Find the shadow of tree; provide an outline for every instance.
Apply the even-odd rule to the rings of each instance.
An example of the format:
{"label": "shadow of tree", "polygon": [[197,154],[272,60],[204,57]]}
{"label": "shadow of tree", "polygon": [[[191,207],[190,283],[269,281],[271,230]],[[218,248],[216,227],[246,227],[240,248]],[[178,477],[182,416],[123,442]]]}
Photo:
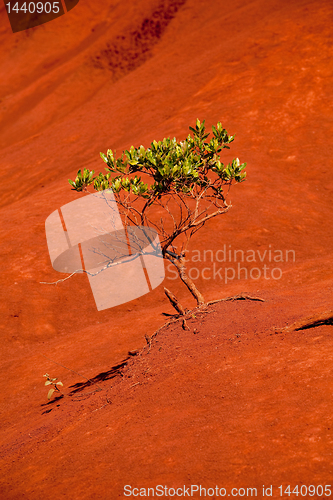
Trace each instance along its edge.
{"label": "shadow of tree", "polygon": [[90,379],[87,379],[86,382],[80,382],[73,385],[68,388],[72,390],[67,395],[72,395],[82,391],[87,388],[97,384],[104,381],[109,380],[118,376],[122,376],[122,370],[127,364],[129,360],[132,356],[128,356],[123,360],[119,363],[111,367],[108,371],[102,372]]}

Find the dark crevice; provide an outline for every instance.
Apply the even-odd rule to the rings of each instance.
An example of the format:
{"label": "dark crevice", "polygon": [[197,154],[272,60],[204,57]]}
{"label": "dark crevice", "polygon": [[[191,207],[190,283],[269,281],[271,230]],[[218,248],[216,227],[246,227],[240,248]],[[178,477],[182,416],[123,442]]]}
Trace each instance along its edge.
{"label": "dark crevice", "polygon": [[161,38],[170,22],[175,16],[180,7],[184,5],[187,0],[165,0],[160,2],[158,6],[154,11],[149,18],[145,18],[138,29],[130,31],[127,35],[117,36],[114,42],[106,44],[106,48],[100,51],[97,55],[93,57],[92,61],[95,68],[106,69],[110,70],[113,74],[113,79],[116,80],[143,64],[149,57],[153,47]]}
{"label": "dark crevice", "polygon": [[313,328],[324,325],[333,325],[333,312],[332,310],[326,311],[297,321],[291,325],[283,328],[275,328],[276,333],[299,331],[308,329]]}
{"label": "dark crevice", "polygon": [[333,325],[333,314],[332,317],[324,319],[317,320],[306,324],[297,328],[295,328],[295,331],[298,331],[313,328],[318,326],[327,325]]}

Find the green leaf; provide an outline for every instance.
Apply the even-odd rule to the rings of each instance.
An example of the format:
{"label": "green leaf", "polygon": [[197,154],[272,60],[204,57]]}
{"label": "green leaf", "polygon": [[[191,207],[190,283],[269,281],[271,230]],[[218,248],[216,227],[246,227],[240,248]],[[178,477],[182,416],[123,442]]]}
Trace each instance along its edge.
{"label": "green leaf", "polygon": [[51,384],[52,384],[52,382],[48,380],[45,382],[45,386],[47,386]]}
{"label": "green leaf", "polygon": [[108,159],[106,155],[104,153],[100,152],[100,155],[104,162],[107,163],[108,163]]}
{"label": "green leaf", "polygon": [[51,388],[48,393],[47,398],[50,399],[55,390],[54,388]]}

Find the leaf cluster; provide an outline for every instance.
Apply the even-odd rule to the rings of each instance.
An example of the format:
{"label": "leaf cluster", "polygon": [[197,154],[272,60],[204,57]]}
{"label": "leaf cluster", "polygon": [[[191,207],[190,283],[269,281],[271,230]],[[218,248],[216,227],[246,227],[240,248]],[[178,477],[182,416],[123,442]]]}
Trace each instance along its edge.
{"label": "leaf cluster", "polygon": [[[166,194],[176,194],[193,196],[194,189],[201,192],[211,190],[213,196],[222,197],[222,185],[245,181],[246,176],[245,169],[246,163],[241,164],[238,158],[226,165],[221,162],[220,153],[225,148],[230,149],[229,144],[234,141],[234,136],[229,136],[219,121],[216,127],[212,127],[213,138],[207,141],[210,134],[206,132],[205,121],[201,122],[197,119],[195,128],[189,127],[191,132],[184,141],[177,142],[176,138],[165,138],[161,141],[153,141],[148,149],[141,146],[137,148],[133,146],[118,158],[113,151],[109,149],[106,154],[101,153],[101,157],[107,165],[105,169],[107,173],[100,173],[94,178],[94,172],[87,169],[79,170],[75,181],[68,180],[74,190],[81,191],[91,184],[97,192],[110,188],[117,194],[123,191],[146,199],[149,205]],[[150,184],[145,183],[141,178],[142,173],[152,179]],[[211,173],[216,174],[213,181]]]}
{"label": "leaf cluster", "polygon": [[81,191],[85,189],[86,187],[92,183],[94,179],[93,178],[94,171],[89,171],[89,170],[85,168],[81,173],[81,168],[78,172],[75,181],[73,181],[69,179],[69,182],[73,189],[77,191]]}

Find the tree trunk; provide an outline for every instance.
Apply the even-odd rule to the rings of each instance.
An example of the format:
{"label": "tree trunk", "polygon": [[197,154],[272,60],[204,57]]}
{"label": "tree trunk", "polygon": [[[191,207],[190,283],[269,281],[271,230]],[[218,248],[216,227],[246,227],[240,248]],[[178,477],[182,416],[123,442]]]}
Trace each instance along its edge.
{"label": "tree trunk", "polygon": [[194,283],[186,273],[185,270],[185,256],[182,256],[178,259],[173,257],[166,253],[165,256],[174,264],[177,269],[180,278],[186,286],[192,295],[196,299],[198,307],[199,306],[206,303],[203,296],[196,287]]}

